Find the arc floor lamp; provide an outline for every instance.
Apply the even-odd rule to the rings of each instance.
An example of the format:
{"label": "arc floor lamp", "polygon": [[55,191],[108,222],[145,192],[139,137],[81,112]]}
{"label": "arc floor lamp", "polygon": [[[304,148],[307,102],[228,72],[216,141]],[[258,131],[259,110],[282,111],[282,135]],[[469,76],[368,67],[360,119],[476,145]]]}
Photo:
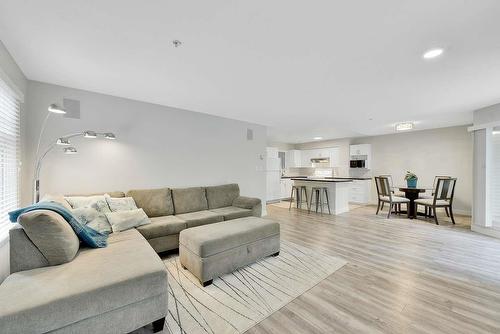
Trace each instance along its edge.
{"label": "arc floor lamp", "polygon": [[48,108],[48,112],[43,122],[39,136],[35,155],[36,159],[36,163],[34,167],[34,176],[33,203],[37,203],[40,199],[40,183],[39,176],[43,161],[47,154],[57,146],[65,146],[62,151],[66,154],[76,154],[77,152],[76,148],[71,145],[70,138],[81,137],[94,139],[100,136],[106,139],[113,140],[117,138],[112,132],[106,132],[102,133],[89,130],[81,132],[71,133],[58,138],[54,141],[50,143],[44,153],[39,155],[40,144],[48,119],[51,114],[65,114],[67,110],[55,104],[51,104]]}

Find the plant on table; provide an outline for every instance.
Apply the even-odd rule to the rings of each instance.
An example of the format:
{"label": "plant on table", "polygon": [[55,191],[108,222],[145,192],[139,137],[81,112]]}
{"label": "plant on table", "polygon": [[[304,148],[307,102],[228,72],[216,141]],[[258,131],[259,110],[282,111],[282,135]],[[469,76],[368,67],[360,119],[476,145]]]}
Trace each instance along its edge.
{"label": "plant on table", "polygon": [[410,171],[407,171],[405,177],[406,182],[407,180],[407,186],[410,188],[415,188],[417,183],[418,178],[417,175]]}

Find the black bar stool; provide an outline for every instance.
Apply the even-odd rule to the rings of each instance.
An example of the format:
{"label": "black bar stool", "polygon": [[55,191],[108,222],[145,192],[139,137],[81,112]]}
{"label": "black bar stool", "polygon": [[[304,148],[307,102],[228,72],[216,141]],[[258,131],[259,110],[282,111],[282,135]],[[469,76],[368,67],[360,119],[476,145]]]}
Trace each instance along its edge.
{"label": "black bar stool", "polygon": [[308,204],[308,198],[306,186],[297,186],[293,185],[291,193],[290,200],[289,210],[291,210],[292,204],[294,197],[294,191],[295,193],[296,204],[297,208],[302,208],[302,194],[304,194],[306,207],[307,208],[309,209]]}
{"label": "black bar stool", "polygon": [[325,196],[329,214],[331,214],[329,200],[328,192],[328,188],[326,187],[313,187],[312,190],[311,197],[311,201],[309,205],[309,213],[311,210],[311,208],[313,201],[314,196],[316,199],[315,204],[316,202],[316,214],[318,211],[318,206],[319,204],[321,211],[321,215],[323,212],[323,208],[324,200],[323,195]]}

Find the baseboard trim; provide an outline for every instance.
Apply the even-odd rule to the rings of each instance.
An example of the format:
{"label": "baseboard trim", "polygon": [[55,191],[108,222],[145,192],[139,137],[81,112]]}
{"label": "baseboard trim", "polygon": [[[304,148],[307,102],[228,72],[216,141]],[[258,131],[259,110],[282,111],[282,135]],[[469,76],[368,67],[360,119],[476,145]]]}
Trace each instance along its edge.
{"label": "baseboard trim", "polygon": [[471,226],[471,230],[475,232],[479,233],[493,237],[498,238],[500,238],[500,230],[492,229],[494,228],[484,227],[472,224]]}

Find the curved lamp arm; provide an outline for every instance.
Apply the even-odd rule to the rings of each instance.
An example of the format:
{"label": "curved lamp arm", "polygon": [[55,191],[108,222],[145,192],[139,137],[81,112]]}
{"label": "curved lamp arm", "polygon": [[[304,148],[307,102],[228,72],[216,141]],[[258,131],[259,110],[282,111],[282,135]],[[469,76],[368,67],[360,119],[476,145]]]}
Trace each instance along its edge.
{"label": "curved lamp arm", "polygon": [[[34,172],[34,185],[33,202],[36,203],[38,202],[40,198],[39,187],[39,176],[42,163],[47,154],[55,147],[57,146],[57,138],[56,141],[52,142],[48,147],[44,153],[40,155],[35,165]],[[67,139],[79,136],[83,136],[86,132],[79,132],[77,133],[73,133],[60,137],[61,138],[65,138]],[[47,116],[46,120],[49,117]],[[38,147],[37,150],[38,152]]]}
{"label": "curved lamp arm", "polygon": [[[57,146],[57,140],[52,143],[51,143],[47,149],[39,158],[36,164],[35,169],[34,178],[36,181],[39,177],[39,174],[42,162],[45,157],[53,148]],[[83,136],[86,132],[81,132],[77,133],[75,133],[69,134],[61,137],[59,138],[63,138],[67,139],[79,136]]]}

